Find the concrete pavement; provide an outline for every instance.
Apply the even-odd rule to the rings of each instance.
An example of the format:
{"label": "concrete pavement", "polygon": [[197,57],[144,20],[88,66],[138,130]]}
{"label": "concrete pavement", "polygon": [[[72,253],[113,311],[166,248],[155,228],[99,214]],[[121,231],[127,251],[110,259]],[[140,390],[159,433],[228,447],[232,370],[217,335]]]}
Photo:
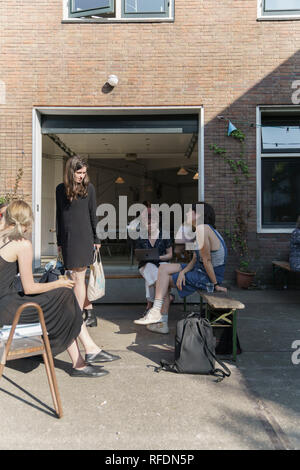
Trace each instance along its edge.
{"label": "concrete pavement", "polygon": [[[89,330],[96,342],[104,349],[120,355],[121,360],[104,366],[111,372],[108,376],[97,379],[70,378],[70,362],[66,352],[55,358],[56,372],[65,416],[59,421],[53,414],[51,397],[43,365],[31,358],[8,363],[0,383],[1,449],[90,449],[125,450],[260,449],[300,449],[300,394],[299,390],[300,364],[293,364],[292,357],[300,362],[300,291],[244,291],[233,288],[230,295],[245,303],[246,309],[238,314],[238,333],[243,351],[236,364],[226,361],[232,372],[232,376],[217,384],[213,377],[182,375],[164,372],[156,373],[154,368],[162,358],[173,360],[175,323],[183,314],[183,307],[180,303],[172,306],[170,314],[171,332],[167,335],[157,335],[131,322],[143,311],[144,305],[96,305],[99,326]],[[299,354],[291,345],[299,339]]]}

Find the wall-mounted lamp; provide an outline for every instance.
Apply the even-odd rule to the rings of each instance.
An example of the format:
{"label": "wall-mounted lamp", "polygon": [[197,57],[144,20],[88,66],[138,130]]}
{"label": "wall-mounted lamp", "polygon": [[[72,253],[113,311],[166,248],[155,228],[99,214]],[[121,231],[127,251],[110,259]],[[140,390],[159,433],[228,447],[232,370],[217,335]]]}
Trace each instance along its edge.
{"label": "wall-mounted lamp", "polygon": [[115,75],[109,75],[109,76],[106,83],[104,84],[102,88],[102,92],[106,94],[110,93],[118,84],[119,80],[117,76]]}
{"label": "wall-mounted lamp", "polygon": [[118,85],[119,80],[117,76],[115,75],[109,75],[109,76],[107,81],[110,86],[114,87]]}

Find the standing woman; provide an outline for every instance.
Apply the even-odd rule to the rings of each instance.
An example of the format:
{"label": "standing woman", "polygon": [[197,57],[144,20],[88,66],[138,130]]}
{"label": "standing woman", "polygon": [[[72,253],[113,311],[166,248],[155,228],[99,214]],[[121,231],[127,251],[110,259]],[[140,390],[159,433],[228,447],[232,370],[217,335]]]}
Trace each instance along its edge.
{"label": "standing woman", "polygon": [[67,160],[64,175],[64,182],[58,185],[56,189],[56,227],[58,252],[62,254],[65,268],[72,271],[72,277],[75,282],[74,292],[78,301],[80,307],[86,316],[86,326],[97,326],[97,319],[87,298],[87,292],[85,279],[87,267],[93,263],[94,249],[99,250],[101,246],[101,242],[98,238],[96,232],[96,199],[94,186],[90,183],[87,171],[87,164],[80,156],[73,156]]}

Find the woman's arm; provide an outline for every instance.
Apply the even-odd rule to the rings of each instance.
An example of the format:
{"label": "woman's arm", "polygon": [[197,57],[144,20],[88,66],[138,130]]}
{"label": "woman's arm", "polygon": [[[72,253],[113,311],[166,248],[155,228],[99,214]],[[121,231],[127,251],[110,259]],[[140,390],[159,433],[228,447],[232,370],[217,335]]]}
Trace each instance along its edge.
{"label": "woman's arm", "polygon": [[197,257],[196,259],[196,254],[197,253],[193,252],[193,255],[191,260],[184,269],[182,269],[181,273],[185,274],[193,269],[195,265]]}
{"label": "woman's arm", "polygon": [[201,249],[200,250],[202,261],[206,272],[210,280],[215,286],[215,290],[218,291],[222,291],[226,292],[228,290],[227,289],[218,285],[216,287],[217,281],[214,269],[211,260],[211,248],[208,233],[209,228],[206,225],[204,231],[204,236],[203,245]]}
{"label": "woman's arm", "polygon": [[159,258],[160,261],[167,261],[171,259],[172,259],[173,255],[173,251],[172,247],[170,247],[166,249],[166,253],[165,255],[161,255]]}
{"label": "woman's arm", "polygon": [[193,255],[192,260],[188,263],[186,267],[180,271],[177,280],[176,285],[180,291],[181,289],[182,291],[182,285],[185,285],[185,274],[193,269],[195,265],[196,261],[196,254],[194,251]]}
{"label": "woman's arm", "polygon": [[57,288],[64,287],[71,288],[75,285],[74,281],[62,279],[49,283],[35,283],[32,272],[32,264],[33,254],[32,245],[30,241],[26,240],[21,241],[16,243],[17,257],[19,268],[20,275],[23,288],[25,294],[27,295],[44,293]]}
{"label": "woman's arm", "polygon": [[59,248],[60,250],[61,246],[61,211],[59,197],[59,191],[57,186],[56,191],[56,231],[57,245]]}
{"label": "woman's arm", "polygon": [[90,183],[89,184],[89,199],[88,203],[90,216],[90,220],[93,233],[94,237],[94,244],[99,245],[101,245],[101,240],[97,237],[96,228],[97,224],[96,211],[96,197],[95,190],[94,186]]}

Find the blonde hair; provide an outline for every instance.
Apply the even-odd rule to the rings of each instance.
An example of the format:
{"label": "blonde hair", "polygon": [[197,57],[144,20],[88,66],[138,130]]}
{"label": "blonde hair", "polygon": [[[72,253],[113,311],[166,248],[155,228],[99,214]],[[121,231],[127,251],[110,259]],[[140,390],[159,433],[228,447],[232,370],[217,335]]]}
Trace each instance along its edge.
{"label": "blonde hair", "polygon": [[[33,214],[31,208],[25,201],[21,200],[15,200],[9,204],[4,215],[4,241],[10,240],[20,240],[24,238],[24,233],[26,229],[30,226],[33,220]],[[12,226],[14,228],[7,229]]]}

